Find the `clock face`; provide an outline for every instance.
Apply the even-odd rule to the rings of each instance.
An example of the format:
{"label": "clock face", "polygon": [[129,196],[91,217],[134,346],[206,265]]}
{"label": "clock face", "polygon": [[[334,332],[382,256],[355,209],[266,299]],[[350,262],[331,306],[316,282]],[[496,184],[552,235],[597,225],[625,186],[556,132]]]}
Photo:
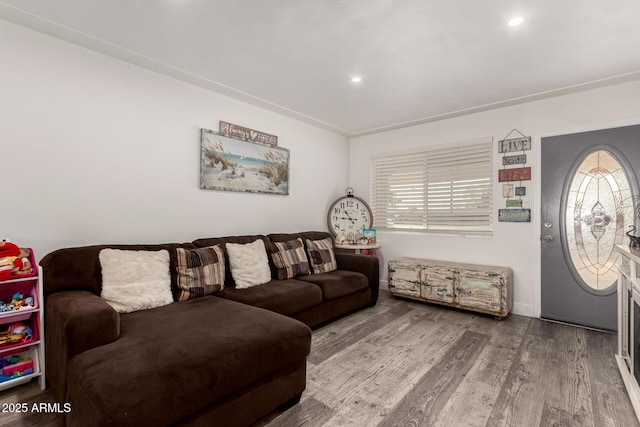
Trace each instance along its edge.
{"label": "clock face", "polygon": [[373,220],[371,210],[367,203],[357,197],[354,196],[350,197],[343,197],[335,201],[328,211],[328,225],[331,232],[336,236],[342,235],[348,241],[359,239],[362,235],[362,230],[366,228],[371,228]]}

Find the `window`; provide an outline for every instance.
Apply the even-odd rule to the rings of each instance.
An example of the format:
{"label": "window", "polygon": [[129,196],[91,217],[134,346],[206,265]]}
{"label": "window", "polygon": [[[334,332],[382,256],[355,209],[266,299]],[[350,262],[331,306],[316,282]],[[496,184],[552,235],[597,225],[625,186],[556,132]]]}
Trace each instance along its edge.
{"label": "window", "polygon": [[374,226],[381,230],[400,230],[420,232],[447,233],[461,235],[492,235],[492,139],[486,138],[447,146],[425,147],[407,151],[375,154],[371,156],[372,208],[374,215]]}
{"label": "window", "polygon": [[614,247],[623,243],[624,232],[633,221],[633,199],[625,168],[612,152],[605,150],[595,150],[586,155],[573,174],[569,185],[565,187],[566,212],[564,214],[564,240],[571,263],[570,270],[579,283],[588,291],[614,291],[618,276],[617,262],[618,254]]}

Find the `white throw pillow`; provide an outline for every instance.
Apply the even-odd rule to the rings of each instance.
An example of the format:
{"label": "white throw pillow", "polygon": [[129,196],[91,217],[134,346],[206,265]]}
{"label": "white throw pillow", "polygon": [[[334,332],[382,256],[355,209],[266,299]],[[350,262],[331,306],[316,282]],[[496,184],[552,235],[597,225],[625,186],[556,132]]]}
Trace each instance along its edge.
{"label": "white throw pillow", "polygon": [[99,254],[102,272],[102,288],[101,297],[119,313],[125,313],[158,307],[172,303],[173,299],[171,288],[169,254],[168,250],[152,251],[140,251],[109,249],[102,249]]}
{"label": "white throw pillow", "polygon": [[271,279],[271,273],[269,265],[265,246],[263,240],[259,239],[251,243],[245,244],[226,243],[226,246],[229,259],[231,273],[238,289],[243,289],[269,282]]}

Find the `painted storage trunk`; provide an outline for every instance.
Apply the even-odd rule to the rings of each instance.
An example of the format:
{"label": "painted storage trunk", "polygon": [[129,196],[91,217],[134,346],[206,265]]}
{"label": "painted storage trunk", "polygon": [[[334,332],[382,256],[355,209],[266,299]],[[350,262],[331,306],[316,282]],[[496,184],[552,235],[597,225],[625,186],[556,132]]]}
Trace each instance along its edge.
{"label": "painted storage trunk", "polygon": [[396,295],[420,298],[421,293],[420,288],[422,283],[421,274],[422,268],[414,263],[398,260],[396,261],[390,261],[388,265],[389,291]]}
{"label": "painted storage trunk", "polygon": [[513,308],[513,274],[511,269],[507,267],[498,267],[411,258],[401,258],[401,259],[389,261],[389,293],[393,296],[402,296],[490,314],[500,317],[506,317]]}
{"label": "painted storage trunk", "polygon": [[421,297],[425,299],[448,303],[453,303],[455,299],[455,271],[449,267],[441,265],[435,265],[422,269]]}

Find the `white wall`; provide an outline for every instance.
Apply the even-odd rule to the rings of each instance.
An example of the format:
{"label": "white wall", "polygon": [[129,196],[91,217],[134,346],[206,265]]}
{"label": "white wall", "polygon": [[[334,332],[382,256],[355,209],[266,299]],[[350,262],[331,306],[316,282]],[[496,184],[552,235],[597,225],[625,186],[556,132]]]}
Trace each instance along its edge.
{"label": "white wall", "polygon": [[[540,137],[640,123],[640,81],[626,83],[529,103],[352,139],[350,153],[350,183],[365,199],[370,193],[370,154],[405,148],[443,144],[489,136],[494,138],[494,232],[492,238],[468,238],[445,236],[417,235],[379,231],[378,236],[383,246],[380,251],[383,267],[383,281],[387,280],[385,264],[388,260],[406,256],[477,263],[510,267],[514,270],[515,284],[515,313],[538,317],[540,313],[540,245],[539,237],[540,223]],[[533,181],[523,183],[528,190],[523,204],[532,209],[532,223],[501,223],[497,221],[497,209],[505,206],[505,200],[502,196],[502,183],[498,183],[497,170],[502,167],[501,156],[497,151],[497,141],[503,138],[514,128],[532,137],[532,151],[528,152],[528,166],[532,167]]]}
{"label": "white wall", "polygon": [[[328,203],[343,194],[348,183],[360,197],[369,198],[369,157],[372,153],[493,136],[495,144],[514,128],[533,137],[533,149],[528,155],[534,178],[527,186],[526,202],[534,212],[532,224],[497,223],[497,209],[505,204],[497,178],[500,156],[495,148],[494,236],[490,239],[415,235],[379,232],[382,266],[391,258],[410,256],[512,266],[515,273],[515,313],[539,316],[539,145],[543,136],[640,123],[640,85],[638,81],[353,139],[350,144],[346,138],[111,58],[0,20],[0,171],[2,206],[0,210],[0,238],[8,237],[20,245],[33,247],[39,257],[59,247],[107,242],[130,243],[174,241],[190,241],[196,237],[324,229]],[[284,196],[199,190],[199,128],[216,129],[220,119],[278,135],[280,145],[291,150],[290,196]]]}
{"label": "white wall", "polygon": [[[0,211],[0,238],[10,238],[17,244],[34,248],[38,258],[59,247],[99,243],[154,243],[192,240],[197,237],[326,229],[326,208],[332,200],[343,194],[348,180],[348,142],[346,138],[123,62],[0,20],[0,172],[2,204]],[[290,149],[290,196],[203,190],[199,188],[200,127],[217,130],[219,119],[278,135],[280,146]]]}

